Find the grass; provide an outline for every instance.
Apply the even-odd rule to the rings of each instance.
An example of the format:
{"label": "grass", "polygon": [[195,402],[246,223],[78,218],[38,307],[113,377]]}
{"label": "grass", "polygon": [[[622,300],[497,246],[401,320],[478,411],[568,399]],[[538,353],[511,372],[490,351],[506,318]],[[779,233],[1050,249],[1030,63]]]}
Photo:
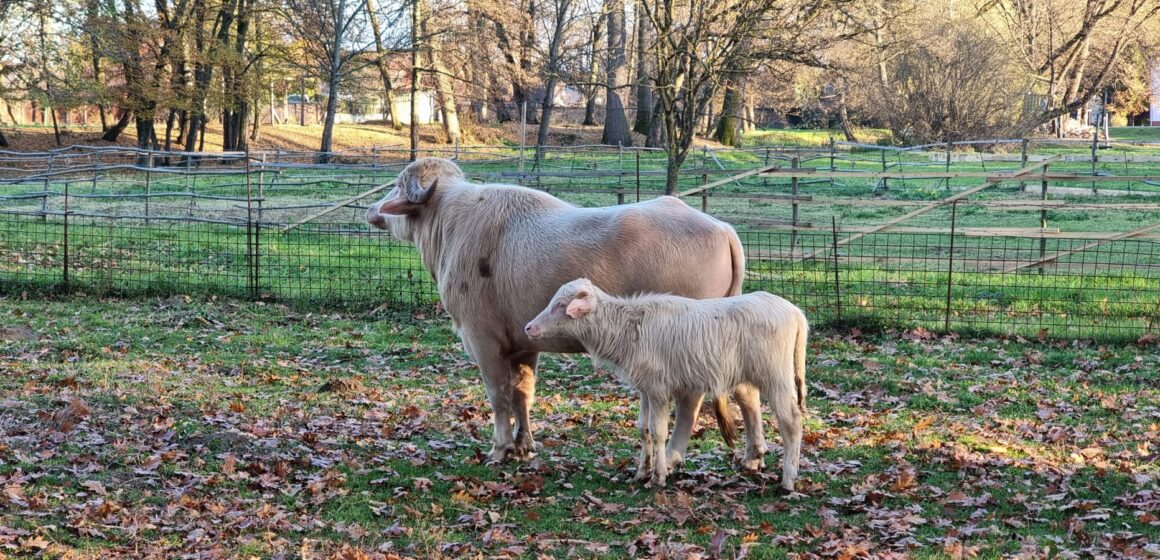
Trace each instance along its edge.
{"label": "grass", "polygon": [[212,554],[219,547],[227,556],[380,552],[420,558],[528,555],[603,557],[719,555],[779,558],[794,554],[870,554],[891,549],[922,558],[1001,557],[1050,547],[1054,554],[1102,555],[1154,549],[1160,535],[1154,512],[1159,471],[1154,460],[1160,347],[1030,339],[937,337],[922,329],[875,334],[832,330],[815,331],[809,354],[809,414],[800,496],[777,495],[777,436],[764,475],[740,477],[730,465],[711,419],[700,420],[688,465],[663,492],[633,484],[635,402],[631,394],[579,356],[544,356],[534,417],[542,450],[530,463],[494,467],[478,464],[490,441],[489,409],[480,381],[443,316],[426,311],[310,312],[280,305],[172,296],[166,299],[0,300],[0,322],[8,327],[0,344],[0,483],[0,552],[82,558]]}

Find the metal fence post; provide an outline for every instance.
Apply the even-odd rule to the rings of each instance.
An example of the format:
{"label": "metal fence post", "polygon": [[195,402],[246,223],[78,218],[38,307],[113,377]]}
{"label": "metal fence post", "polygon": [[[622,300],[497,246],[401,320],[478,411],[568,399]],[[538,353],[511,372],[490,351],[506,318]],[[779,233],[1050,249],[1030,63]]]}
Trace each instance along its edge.
{"label": "metal fence post", "polygon": [[257,284],[258,277],[257,244],[255,226],[253,218],[253,201],[251,181],[251,172],[249,146],[247,145],[244,153],[245,161],[244,169],[247,204],[246,236],[247,246],[248,288],[251,298],[257,299],[259,292]]}
{"label": "metal fence post", "polygon": [[635,169],[636,191],[636,202],[640,202],[641,177],[640,172],[640,152],[638,149],[635,156]]}
{"label": "metal fence post", "polygon": [[1094,180],[1097,173],[1098,155],[1098,141],[1099,135],[1098,129],[1093,132],[1091,154],[1091,170],[1093,178],[1092,184],[1092,195],[1098,195],[1097,183]]}
{"label": "metal fence post", "polygon": [[154,152],[150,151],[148,155],[148,159],[145,178],[145,199],[144,203],[145,219],[146,226],[150,224],[151,175],[151,171],[154,165]]}
{"label": "metal fence post", "polygon": [[950,332],[949,326],[950,322],[952,298],[954,250],[954,244],[956,229],[957,206],[958,200],[952,202],[951,209],[952,213],[951,220],[951,226],[948,259],[946,301],[944,327],[944,332]]}
{"label": "metal fence post", "polygon": [[[1020,168],[1026,168],[1028,161],[1028,152],[1029,142],[1027,138],[1022,138],[1021,143],[1021,159]],[[1019,192],[1024,192],[1026,188],[1026,182],[1020,181]]]}
{"label": "metal fence post", "polygon": [[[1040,214],[1041,222],[1041,236],[1039,242],[1039,257],[1041,261],[1045,258],[1046,252],[1046,237],[1043,235],[1046,230],[1048,222],[1048,212],[1046,204],[1048,197],[1048,180],[1044,177],[1041,182],[1041,199],[1042,205]],[[1043,266],[1037,267],[1040,275],[1046,274]],[[1043,169],[1044,176],[1047,174],[1049,165],[1045,165]]]}
{"label": "metal fence post", "polygon": [[836,302],[836,320],[841,321],[842,316],[841,293],[840,287],[839,264],[838,239],[836,224],[836,217],[832,215],[832,233],[834,272],[834,282]]}
{"label": "metal fence post", "polygon": [[[949,174],[951,166],[953,143],[948,140],[946,144],[946,154],[945,171]],[[950,187],[950,176],[944,178],[945,190],[949,191]]]}
{"label": "metal fence post", "polygon": [[791,168],[795,174],[791,178],[792,212],[790,251],[791,258],[795,255],[798,236],[798,226],[799,210],[798,197],[799,179],[796,174],[800,166],[800,160],[798,156],[794,156],[791,160]]}
{"label": "metal fence post", "polygon": [[62,274],[62,286],[63,292],[67,294],[70,290],[69,263],[70,257],[69,248],[69,182],[65,180],[64,185],[63,218],[63,246],[62,255],[63,259]]}
{"label": "metal fence post", "polygon": [[[833,136],[829,136],[830,152],[830,170],[831,174],[836,171],[835,163],[836,157],[836,144]],[[831,190],[835,185],[835,178],[831,175],[829,181]]]}
{"label": "metal fence post", "polygon": [[[886,149],[882,148],[880,151],[881,155],[881,162],[882,172],[885,173],[887,172],[887,166]],[[888,179],[884,176],[882,180],[883,189],[884,191],[889,189],[888,184]]]}
{"label": "metal fence post", "polygon": [[[708,190],[701,190],[701,197],[702,201],[701,208],[702,212],[707,213],[708,199]],[[708,177],[707,173],[703,173],[701,177],[703,186],[708,184]]]}

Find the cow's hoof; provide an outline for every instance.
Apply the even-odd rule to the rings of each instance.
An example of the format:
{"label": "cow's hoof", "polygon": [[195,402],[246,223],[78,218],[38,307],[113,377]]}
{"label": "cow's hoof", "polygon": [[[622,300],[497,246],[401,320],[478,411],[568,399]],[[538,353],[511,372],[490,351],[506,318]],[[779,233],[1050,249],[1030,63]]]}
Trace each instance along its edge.
{"label": "cow's hoof", "polygon": [[651,474],[648,468],[639,468],[632,479],[636,482],[643,482],[649,479]]}
{"label": "cow's hoof", "polygon": [[515,445],[512,443],[508,443],[494,448],[488,453],[486,463],[489,465],[496,465],[508,462],[514,454],[515,450]]}
{"label": "cow's hoof", "polygon": [[538,444],[534,441],[530,435],[520,435],[517,439],[513,446],[511,456],[513,459],[521,461],[531,459],[536,455]]}
{"label": "cow's hoof", "polygon": [[676,470],[683,466],[684,458],[683,454],[675,450],[670,450],[667,452],[668,464],[669,470]]}
{"label": "cow's hoof", "polygon": [[651,477],[648,486],[653,489],[663,489],[666,484],[666,477],[664,476],[657,475],[654,473]]}
{"label": "cow's hoof", "polygon": [[765,468],[765,464],[764,459],[760,457],[756,458],[751,458],[743,459],[740,463],[740,467],[743,472],[752,473],[758,472]]}

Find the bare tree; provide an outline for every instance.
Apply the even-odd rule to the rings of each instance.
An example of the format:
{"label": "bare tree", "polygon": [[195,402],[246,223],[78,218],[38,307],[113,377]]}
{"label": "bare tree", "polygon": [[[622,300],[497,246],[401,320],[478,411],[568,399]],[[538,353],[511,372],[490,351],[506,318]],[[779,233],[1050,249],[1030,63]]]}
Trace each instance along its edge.
{"label": "bare tree", "polygon": [[539,124],[535,157],[536,163],[540,160],[548,140],[552,115],[555,104],[556,88],[560,77],[561,65],[561,59],[560,46],[564,38],[567,26],[571,19],[571,0],[554,0],[554,16],[547,56],[547,75],[542,106],[542,112]]}
{"label": "bare tree", "polygon": [[652,111],[654,103],[651,80],[652,66],[649,51],[655,42],[648,18],[638,15],[643,11],[638,0],[637,15],[635,25],[636,37],[635,41],[636,53],[636,111],[633,127],[634,131],[647,136],[650,132],[654,116]]}
{"label": "bare tree", "polygon": [[[988,0],[979,7],[979,14],[995,14],[1007,36],[1007,45],[1018,53],[1025,68],[1036,76],[1045,86],[1046,106],[1040,110],[1036,120],[1041,123],[1049,122],[1081,108],[1104,87],[1126,44],[1139,33],[1141,26],[1160,13],[1160,0],[1078,0],[1070,2],[1047,0]],[[1058,121],[1055,126],[1057,133],[1063,130]]]}
{"label": "bare tree", "polygon": [[583,125],[596,125],[595,119],[597,95],[600,89],[598,81],[599,63],[599,44],[603,35],[603,24],[605,19],[601,13],[594,20],[592,24],[588,52],[586,78],[582,88],[585,100],[585,111]]}
{"label": "bare tree", "polygon": [[461,140],[461,133],[455,99],[450,80],[450,75],[442,60],[442,51],[444,47],[441,37],[445,31],[441,29],[437,30],[432,22],[434,13],[429,5],[423,11],[426,15],[421,20],[421,30],[424,37],[424,51],[427,59],[428,69],[434,76],[436,95],[441,108],[443,127],[448,140],[454,144],[458,144]]}
{"label": "bare tree", "polygon": [[691,0],[678,5],[671,0],[641,0],[642,14],[657,32],[657,40],[653,49],[656,66],[654,81],[663,133],[663,144],[668,153],[666,193],[676,192],[680,168],[688,155],[698,124],[708,113],[707,108],[727,79],[751,72],[758,64],[773,61],[785,61],[800,64],[820,65],[817,55],[823,45],[848,38],[847,32],[829,25],[836,5],[828,0]]}
{"label": "bare tree", "polygon": [[320,148],[319,161],[329,161],[333,145],[333,133],[340,92],[343,85],[357,69],[353,62],[371,47],[365,38],[365,12],[367,0],[284,0],[285,8],[283,16],[298,32],[310,64],[327,86],[327,100]]}
{"label": "bare tree", "polygon": [[604,127],[601,144],[631,146],[632,139],[627,120],[624,104],[621,98],[621,91],[627,84],[625,7],[624,0],[605,0],[605,10],[608,51],[607,56],[605,89],[606,95]]}
{"label": "bare tree", "polygon": [[383,88],[383,97],[392,127],[396,130],[402,130],[402,125],[395,106],[394,89],[391,80],[386,56],[388,52],[384,49],[383,40],[383,31],[379,22],[375,0],[367,0],[366,6],[368,19],[373,33],[376,55],[376,62]]}

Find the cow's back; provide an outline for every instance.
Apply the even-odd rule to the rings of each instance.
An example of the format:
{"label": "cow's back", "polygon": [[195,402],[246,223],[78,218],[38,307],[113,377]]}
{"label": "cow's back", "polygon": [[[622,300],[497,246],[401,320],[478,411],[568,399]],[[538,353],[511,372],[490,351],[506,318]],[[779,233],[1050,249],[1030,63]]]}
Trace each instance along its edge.
{"label": "cow's back", "polygon": [[[496,261],[516,264],[496,272],[489,289],[494,295],[491,313],[501,316],[508,332],[520,333],[523,326],[545,307],[559,285],[584,276],[614,295],[629,295],[649,292],[674,294],[698,299],[727,296],[735,279],[730,240],[736,235],[729,226],[695,210],[674,198],[665,197],[640,204],[603,208],[568,208],[532,217],[516,218],[507,224],[496,250]],[[535,345],[537,350],[578,353],[583,348],[575,341],[545,340]],[[519,336],[503,341],[519,347]]]}

